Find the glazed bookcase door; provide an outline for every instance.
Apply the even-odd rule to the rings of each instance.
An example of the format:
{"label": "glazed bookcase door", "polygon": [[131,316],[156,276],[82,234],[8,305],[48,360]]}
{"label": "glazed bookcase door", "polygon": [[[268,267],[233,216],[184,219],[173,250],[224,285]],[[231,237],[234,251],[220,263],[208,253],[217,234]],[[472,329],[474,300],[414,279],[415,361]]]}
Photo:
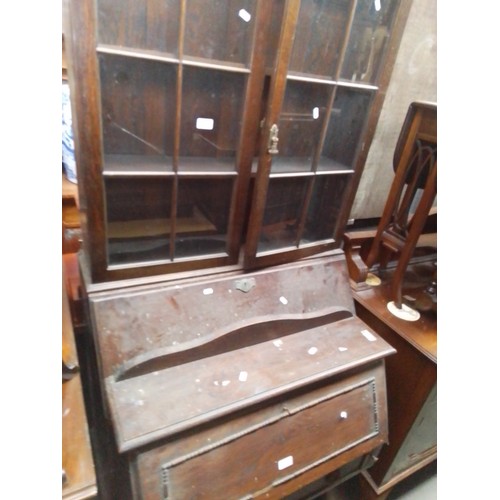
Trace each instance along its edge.
{"label": "glazed bookcase door", "polygon": [[282,60],[277,62],[270,86],[270,100],[267,107],[265,132],[256,175],[256,184],[246,251],[246,266],[278,263],[293,257],[300,257],[337,247],[348,216],[346,202],[359,161],[360,148],[374,98],[378,90],[377,81],[396,11],[396,0],[301,0],[288,2],[287,23],[283,23],[279,50]]}
{"label": "glazed bookcase door", "polygon": [[132,0],[68,0],[72,34],[70,80],[73,89],[80,204],[83,212],[83,259],[94,283],[219,267],[237,263],[243,247],[246,268],[282,263],[338,247],[381,106],[394,56],[411,0]]}
{"label": "glazed bookcase door", "polygon": [[123,8],[122,3],[109,0],[97,0],[97,23],[103,135],[103,168],[106,214],[106,239],[108,266],[175,263],[192,258],[234,260],[235,255],[229,255],[230,207],[236,192],[238,169],[238,152],[255,26],[256,4],[254,0],[219,0],[209,3],[199,0],[146,2],[135,0]]}
{"label": "glazed bookcase door", "polygon": [[250,161],[245,161],[246,142],[254,141],[258,129],[252,121],[248,111],[255,92],[259,93],[259,62],[252,54],[264,49],[256,44],[256,35],[261,29],[258,17],[265,18],[262,0],[131,0],[127,2],[98,0],[72,3],[75,32],[86,41],[76,49],[78,61],[87,60],[87,67],[81,69],[89,87],[95,86],[95,98],[85,111],[92,117],[82,118],[82,129],[89,130],[93,137],[92,148],[98,161],[88,165],[89,174],[86,191],[91,193],[93,207],[87,213],[92,242],[88,249],[94,281],[149,275],[221,265],[237,261],[243,212],[234,208],[244,204],[245,184],[249,182]]}

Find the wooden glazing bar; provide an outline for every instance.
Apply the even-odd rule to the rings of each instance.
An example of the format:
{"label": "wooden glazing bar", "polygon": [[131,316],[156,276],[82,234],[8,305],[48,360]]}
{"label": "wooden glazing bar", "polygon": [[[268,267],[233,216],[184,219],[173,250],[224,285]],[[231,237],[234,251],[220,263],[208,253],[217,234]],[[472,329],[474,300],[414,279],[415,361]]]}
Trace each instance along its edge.
{"label": "wooden glazing bar", "polygon": [[178,193],[178,178],[176,175],[173,180],[172,190],[171,209],[170,231],[169,246],[169,252],[170,260],[174,261],[175,251],[175,239],[177,227],[177,215]]}
{"label": "wooden glazing bar", "polygon": [[[183,68],[182,63],[179,63],[177,75],[176,102],[175,132],[174,143],[173,166],[174,171],[176,174],[178,170],[178,166],[180,147],[181,123],[182,101]],[[179,61],[182,61],[184,42],[185,24],[186,0],[181,0],[180,8],[178,50]]]}
{"label": "wooden glazing bar", "polygon": [[280,35],[275,67],[272,77],[270,93],[264,126],[262,128],[259,155],[259,164],[256,179],[256,188],[253,195],[252,208],[245,252],[246,263],[251,266],[257,252],[258,242],[265,210],[269,181],[268,177],[271,169],[272,159],[268,152],[268,139],[272,125],[278,122],[285,91],[287,70],[292,50],[294,32],[296,27],[300,5],[300,0],[287,0],[285,7],[285,12]]}
{"label": "wooden glazing bar", "polygon": [[[181,127],[182,97],[183,71],[183,66],[179,63],[177,75],[176,104],[175,131],[174,143],[173,164],[174,173],[177,174],[179,166],[180,143]],[[171,214],[170,251],[170,259],[174,261],[175,251],[176,225],[178,198],[178,179],[176,175],[172,187]],[[181,0],[179,19],[178,55],[180,60],[182,60],[183,54],[185,26],[186,0]]]}
{"label": "wooden glazing bar", "polygon": [[260,116],[261,97],[264,85],[265,67],[265,51],[271,16],[271,2],[264,0],[259,0],[256,7],[255,23],[250,64],[250,73],[247,80],[244,107],[242,118],[242,125],[236,162],[238,174],[234,189],[229,216],[228,243],[227,249],[231,260],[236,260],[239,251],[243,228],[243,220],[246,214],[246,205],[245,201],[248,196],[252,164],[254,157],[257,136],[260,132],[259,124]]}
{"label": "wooden glazing bar", "polygon": [[326,109],[327,109],[322,125],[319,139],[317,145],[316,150],[314,154],[312,167],[312,171],[316,172],[323,148],[324,143],[328,129],[331,117],[331,110],[332,110],[336,94],[336,87],[333,87],[330,92]]}
{"label": "wooden glazing bar", "polygon": [[266,117],[265,129],[269,129],[272,124],[278,121],[282,106],[286,84],[286,76],[293,45],[293,35],[296,28],[300,6],[300,0],[287,0],[285,8],[285,13],[282,30],[281,31],[278,51],[275,68],[273,75],[268,107]]}
{"label": "wooden glazing bar", "polygon": [[315,179],[314,177],[309,179],[304,202],[301,211],[297,233],[297,237],[295,243],[295,244],[298,249],[304,230],[309,206],[312,196]]}
{"label": "wooden glazing bar", "polygon": [[334,79],[338,81],[339,80],[348,45],[349,40],[351,33],[358,1],[356,0],[352,0],[350,14],[349,12],[348,26],[346,30],[344,39],[339,59],[336,73]]}

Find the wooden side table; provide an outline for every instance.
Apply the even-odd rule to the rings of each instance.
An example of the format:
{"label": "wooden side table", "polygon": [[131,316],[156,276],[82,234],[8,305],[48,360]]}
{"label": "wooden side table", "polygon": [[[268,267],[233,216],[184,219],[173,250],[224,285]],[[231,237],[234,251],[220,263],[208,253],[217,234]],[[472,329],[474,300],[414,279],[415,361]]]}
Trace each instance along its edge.
{"label": "wooden side table", "polygon": [[[435,312],[423,313],[418,321],[410,322],[399,319],[388,311],[387,304],[391,300],[391,271],[390,269],[382,285],[363,290],[353,291],[357,315],[379,335],[397,350],[397,354],[388,358],[386,362],[389,432],[389,444],[382,448],[377,462],[368,470],[362,473],[361,479],[362,499],[385,499],[396,484],[437,459],[437,324]],[[432,262],[409,265],[405,281],[405,293],[411,293],[411,283],[416,291],[425,284],[435,269]]]}

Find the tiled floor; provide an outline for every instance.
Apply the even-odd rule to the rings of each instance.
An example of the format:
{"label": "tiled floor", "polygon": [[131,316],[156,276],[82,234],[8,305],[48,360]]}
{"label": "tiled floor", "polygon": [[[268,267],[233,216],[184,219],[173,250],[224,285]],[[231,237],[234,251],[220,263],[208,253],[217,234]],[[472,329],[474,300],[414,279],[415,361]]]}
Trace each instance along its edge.
{"label": "tiled floor", "polygon": [[[437,500],[437,463],[433,462],[395,486],[388,496],[387,500]],[[358,478],[354,477],[327,494],[323,500],[364,500],[360,495],[358,483]]]}

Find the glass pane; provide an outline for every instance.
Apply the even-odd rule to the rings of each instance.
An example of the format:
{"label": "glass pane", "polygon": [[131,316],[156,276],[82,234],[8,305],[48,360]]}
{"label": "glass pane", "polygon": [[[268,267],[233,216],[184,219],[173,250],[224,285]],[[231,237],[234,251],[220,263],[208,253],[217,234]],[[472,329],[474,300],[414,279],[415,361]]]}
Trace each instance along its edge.
{"label": "glass pane", "polygon": [[333,168],[352,168],[356,157],[358,142],[364,126],[369,108],[369,104],[371,99],[371,93],[339,87],[336,94],[326,137],[318,170],[330,170]]}
{"label": "glass pane", "polygon": [[255,10],[255,0],[212,0],[208,2],[204,0],[187,0],[186,7],[185,35],[184,40],[184,55],[196,58],[200,58],[248,65],[252,46],[252,37],[254,28]]}
{"label": "glass pane", "polygon": [[133,179],[117,178],[105,178],[108,251],[108,259],[110,264],[118,264],[142,262],[169,258],[169,240],[171,229],[170,210],[170,201],[172,190],[172,179],[152,178]]}
{"label": "glass pane", "polygon": [[353,25],[341,73],[341,79],[350,81],[370,83],[377,83],[379,68],[389,36],[396,5],[396,0],[360,0],[357,4]]}
{"label": "glass pane", "polygon": [[175,258],[187,257],[226,252],[226,246],[228,227],[228,223],[233,185],[233,179],[208,179],[179,179],[179,189],[176,225]]}
{"label": "glass pane", "polygon": [[298,238],[298,228],[306,193],[308,183],[304,181],[303,177],[298,178],[270,178],[265,209],[261,232],[258,247],[258,252],[267,251],[291,246],[295,246]]}
{"label": "glass pane", "polygon": [[176,67],[162,63],[118,56],[99,55],[101,85],[103,142],[105,159],[104,168],[119,169],[122,164],[124,169],[150,169],[157,165],[171,165],[172,161],[175,118],[175,101],[167,95],[175,95],[176,81]]}
{"label": "glass pane", "polygon": [[335,77],[350,10],[351,0],[302,0],[289,69],[294,72],[333,78]]}
{"label": "glass pane", "polygon": [[333,238],[342,201],[347,185],[351,177],[350,175],[317,175],[314,180],[313,191],[308,209],[304,232],[300,243],[304,244]]}
{"label": "glass pane", "polygon": [[107,0],[97,0],[98,42],[102,44],[106,44],[138,49],[150,50],[177,54],[179,28],[179,0],[131,0],[127,1]]}
{"label": "glass pane", "polygon": [[[189,67],[184,67],[183,82],[183,91],[180,152],[181,158],[179,164],[179,170],[211,170],[216,167],[225,170],[235,170],[235,164],[241,125],[246,78],[244,74]],[[195,157],[203,160],[198,162]]]}
{"label": "glass pane", "polygon": [[272,171],[311,171],[312,163],[318,144],[331,90],[331,86],[312,83],[308,83],[288,80],[279,125],[279,137],[278,146],[279,154],[273,158]]}

